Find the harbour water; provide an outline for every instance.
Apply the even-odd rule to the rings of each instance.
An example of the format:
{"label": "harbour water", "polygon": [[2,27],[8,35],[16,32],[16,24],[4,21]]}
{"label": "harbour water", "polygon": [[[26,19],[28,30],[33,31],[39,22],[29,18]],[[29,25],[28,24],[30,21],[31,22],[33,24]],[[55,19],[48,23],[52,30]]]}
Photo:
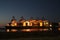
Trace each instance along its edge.
{"label": "harbour water", "polygon": [[[0,40],[60,40],[60,34],[58,37],[57,35],[53,36],[38,36],[40,37],[37,36],[25,37],[24,36],[22,37],[17,36],[18,34],[14,36],[12,34],[12,37],[9,37],[8,35],[9,39],[8,37],[7,39],[7,35],[2,38],[2,35],[0,35]],[[0,32],[0,34],[1,34],[1,33]],[[5,38],[4,39],[4,37],[5,37]]]}
{"label": "harbour water", "polygon": [[1,40],[60,40],[60,36],[56,37],[45,37],[33,38],[19,38],[7,39],[0,39]]}
{"label": "harbour water", "polygon": [[6,32],[4,27],[0,29],[0,40],[60,40],[60,32],[52,32],[54,33],[48,32],[44,32],[32,33],[26,33],[14,32]]}

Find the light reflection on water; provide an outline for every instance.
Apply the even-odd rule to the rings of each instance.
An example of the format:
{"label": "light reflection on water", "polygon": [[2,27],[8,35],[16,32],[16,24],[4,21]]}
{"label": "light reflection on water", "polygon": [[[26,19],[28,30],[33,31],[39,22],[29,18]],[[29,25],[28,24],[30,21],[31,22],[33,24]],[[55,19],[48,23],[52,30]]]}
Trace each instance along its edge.
{"label": "light reflection on water", "polygon": [[[18,31],[28,31],[26,32],[31,31],[29,32],[34,31],[39,31],[37,30],[42,31],[48,31],[53,29],[51,28],[49,29],[23,29]],[[6,32],[5,27],[0,27],[0,32]],[[11,32],[15,31],[14,32],[19,30],[13,29],[11,29],[14,30]],[[60,31],[60,28],[57,29]]]}
{"label": "light reflection on water", "polygon": [[15,29],[8,30],[10,29],[8,29],[5,31],[10,32],[33,32],[44,31],[53,31],[47,28],[43,28],[45,29],[41,28],[40,29],[36,28],[35,29],[33,28],[31,29],[19,29],[21,30]]}

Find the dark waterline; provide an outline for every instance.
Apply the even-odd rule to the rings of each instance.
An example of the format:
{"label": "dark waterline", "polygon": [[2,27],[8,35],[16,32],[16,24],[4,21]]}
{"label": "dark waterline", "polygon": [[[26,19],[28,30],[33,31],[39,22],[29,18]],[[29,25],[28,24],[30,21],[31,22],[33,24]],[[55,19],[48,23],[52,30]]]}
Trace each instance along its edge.
{"label": "dark waterline", "polygon": [[0,32],[5,32],[5,27],[3,26],[0,27]]}
{"label": "dark waterline", "polygon": [[[35,33],[29,33],[28,35],[27,33],[17,33],[17,32],[16,33],[7,33],[5,32],[5,27],[4,27],[0,29],[0,38],[1,40],[60,40],[60,35],[59,34],[60,34],[60,32],[56,34],[53,33],[53,34],[51,34],[49,33],[47,34],[47,33],[38,33],[38,34],[35,34]],[[29,36],[30,35],[30,37]],[[40,35],[39,34],[40,34]],[[42,34],[42,35],[41,35]],[[45,34],[46,34],[46,35]],[[49,35],[50,34],[50,35]],[[34,36],[35,35],[35,36]],[[44,35],[45,35],[45,36]]]}

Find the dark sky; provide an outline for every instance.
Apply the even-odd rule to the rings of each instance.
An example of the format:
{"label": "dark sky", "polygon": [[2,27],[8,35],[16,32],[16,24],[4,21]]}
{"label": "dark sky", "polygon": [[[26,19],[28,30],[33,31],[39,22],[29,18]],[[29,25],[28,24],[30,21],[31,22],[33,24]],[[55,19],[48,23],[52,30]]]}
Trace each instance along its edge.
{"label": "dark sky", "polygon": [[57,22],[58,21],[60,20],[60,1],[58,0],[0,0],[0,25],[3,25],[9,22],[10,22],[11,17],[14,16],[15,16],[18,21],[20,17],[23,16],[25,16],[23,17],[27,19],[32,16],[33,17],[37,17],[42,18],[43,16],[47,19],[51,21],[54,21],[54,18]]}

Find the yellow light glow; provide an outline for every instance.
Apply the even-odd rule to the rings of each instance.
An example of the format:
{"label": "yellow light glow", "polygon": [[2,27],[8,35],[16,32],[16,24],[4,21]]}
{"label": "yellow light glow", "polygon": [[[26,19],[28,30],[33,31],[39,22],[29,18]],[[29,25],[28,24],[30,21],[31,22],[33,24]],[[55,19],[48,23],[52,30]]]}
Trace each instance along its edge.
{"label": "yellow light glow", "polygon": [[29,25],[32,26],[32,23],[30,21]]}
{"label": "yellow light glow", "polygon": [[48,29],[43,29],[44,31],[48,31]]}
{"label": "yellow light glow", "polygon": [[17,23],[12,23],[11,26],[17,26]]}
{"label": "yellow light glow", "polygon": [[9,32],[9,29],[7,29],[7,32]]}
{"label": "yellow light glow", "polygon": [[44,26],[43,25],[43,21],[41,20],[39,20],[40,24],[40,27]]}
{"label": "yellow light glow", "polygon": [[11,24],[11,26],[16,26],[13,24]]}
{"label": "yellow light glow", "polygon": [[16,26],[17,26],[17,23],[13,24]]}
{"label": "yellow light glow", "polygon": [[38,31],[38,29],[23,29],[20,31],[25,32],[29,32]]}
{"label": "yellow light glow", "polygon": [[51,27],[52,27],[51,23],[50,26]]}
{"label": "yellow light glow", "polygon": [[27,21],[23,23],[23,26],[30,26],[30,23],[31,22]]}
{"label": "yellow light glow", "polygon": [[40,22],[40,26],[43,26],[43,24],[44,23]]}
{"label": "yellow light glow", "polygon": [[49,24],[47,21],[46,24]]}
{"label": "yellow light glow", "polygon": [[27,32],[31,32],[31,30],[29,29],[23,29],[20,31]]}
{"label": "yellow light glow", "polygon": [[49,22],[46,20],[44,21],[43,22],[44,26],[49,26]]}
{"label": "yellow light glow", "polygon": [[17,26],[17,22],[14,20],[11,22],[11,26]]}
{"label": "yellow light glow", "polygon": [[15,29],[11,29],[12,32],[17,32],[17,30]]}
{"label": "yellow light glow", "polygon": [[24,21],[23,26],[26,26],[26,23]]}

